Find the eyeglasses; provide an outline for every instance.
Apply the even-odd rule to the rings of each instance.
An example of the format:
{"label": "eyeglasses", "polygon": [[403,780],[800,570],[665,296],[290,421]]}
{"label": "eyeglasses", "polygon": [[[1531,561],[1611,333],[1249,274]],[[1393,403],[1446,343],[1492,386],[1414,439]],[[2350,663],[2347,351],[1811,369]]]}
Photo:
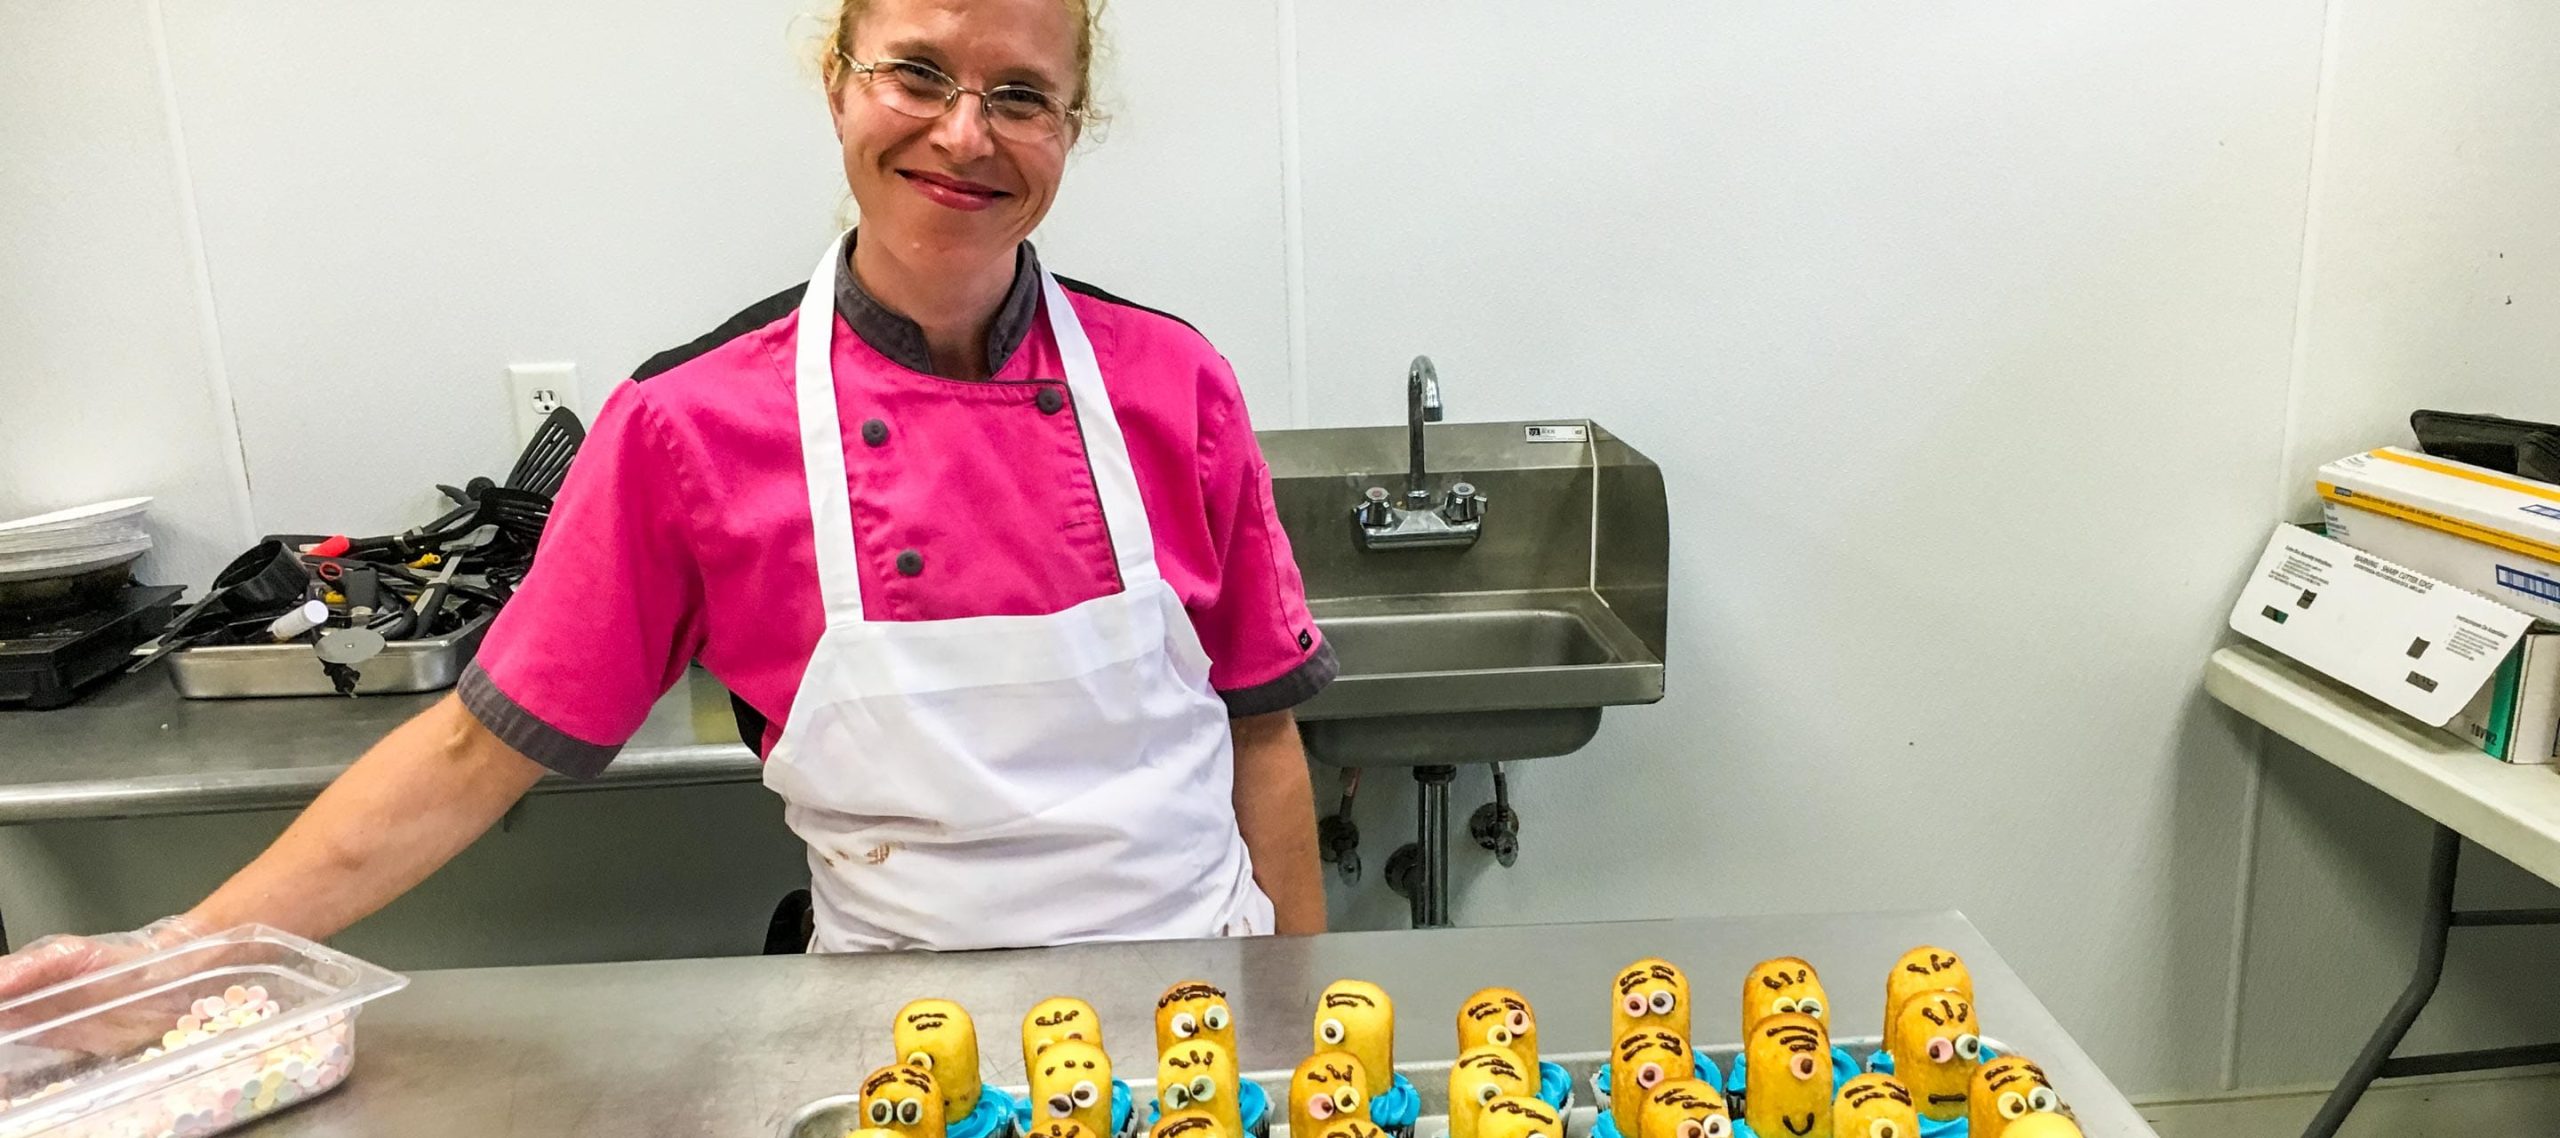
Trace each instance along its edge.
{"label": "eyeglasses", "polygon": [[1081,121],[1083,112],[1065,107],[1056,97],[1028,85],[1006,84],[983,90],[966,87],[931,65],[912,60],[888,59],[865,63],[839,51],[839,56],[853,73],[864,76],[866,89],[877,102],[896,113],[919,119],[936,119],[949,111],[963,93],[978,97],[982,117],[995,134],[1016,142],[1043,143],[1058,139],[1070,122]]}

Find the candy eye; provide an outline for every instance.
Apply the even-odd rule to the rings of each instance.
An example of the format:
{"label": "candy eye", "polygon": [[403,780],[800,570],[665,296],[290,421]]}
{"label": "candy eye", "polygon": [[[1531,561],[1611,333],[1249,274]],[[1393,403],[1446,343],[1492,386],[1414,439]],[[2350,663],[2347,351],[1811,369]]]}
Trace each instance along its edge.
{"label": "candy eye", "polygon": [[1670,991],[1660,991],[1653,994],[1650,1001],[1650,1006],[1653,1013],[1657,1015],[1666,1015],[1673,1011],[1676,1005],[1676,997]]}
{"label": "candy eye", "polygon": [[900,1103],[897,1109],[897,1119],[901,1124],[912,1126],[919,1124],[922,1117],[922,1106],[919,1100],[910,1099]]}
{"label": "candy eye", "polygon": [[1487,1040],[1493,1044],[1506,1046],[1513,1042],[1513,1033],[1505,1028],[1501,1027],[1494,1027],[1487,1032]]}
{"label": "candy eye", "polygon": [[1506,1017],[1506,1025],[1514,1037],[1525,1036],[1530,1031],[1531,1025],[1528,1014],[1524,1011],[1514,1010]]}
{"label": "candy eye", "polygon": [[1336,1046],[1342,1045],[1346,1037],[1345,1025],[1338,1019],[1327,1019],[1318,1024],[1318,1039],[1322,1044]]}
{"label": "candy eye", "polygon": [[1905,1138],[1892,1120],[1886,1119],[1876,1119],[1871,1121],[1868,1130],[1869,1138]]}
{"label": "candy eye", "polygon": [[1199,1076],[1190,1083],[1190,1095],[1195,1103],[1206,1103],[1216,1098],[1216,1084],[1209,1076]]}
{"label": "candy eye", "polygon": [[910,1066],[930,1070],[935,1066],[933,1056],[925,1052],[919,1051],[906,1056],[906,1064]]}
{"label": "candy eye", "polygon": [[1204,1028],[1211,1031],[1223,1031],[1230,1025],[1230,1015],[1228,1010],[1223,1004],[1212,1004],[1202,1012],[1201,1022]]}
{"label": "candy eye", "polygon": [[1167,1112],[1177,1111],[1187,1108],[1191,1103],[1191,1097],[1187,1085],[1177,1082],[1168,1084],[1162,1090],[1161,1097]]}
{"label": "candy eye", "polygon": [[1996,1099],[1996,1108],[2001,1118],[2013,1120],[2027,1113],[2028,1105],[2025,1097],[2013,1091],[2003,1093]]}
{"label": "candy eye", "polygon": [[1721,1115],[1710,1115],[1701,1122],[1705,1138],[1729,1138],[1732,1125],[1729,1118]]}
{"label": "candy eye", "polygon": [[2058,1112],[2060,1105],[2058,1096],[2050,1087],[2036,1087],[2030,1091],[2027,1097],[2028,1106],[2035,1111],[2049,1113]]}
{"label": "candy eye", "polygon": [[894,1120],[894,1106],[885,1100],[874,1100],[866,1110],[871,1122],[876,1126],[886,1126]]}
{"label": "candy eye", "polygon": [[1171,1019],[1170,1027],[1173,1034],[1178,1038],[1187,1040],[1195,1036],[1198,1031],[1197,1019],[1188,1011],[1176,1013]]}
{"label": "candy eye", "polygon": [[1356,1088],[1346,1086],[1337,1090],[1333,1097],[1339,1113],[1348,1114],[1358,1110],[1362,1098]]}
{"label": "candy eye", "polygon": [[1812,997],[1807,997],[1799,1001],[1798,1009],[1800,1013],[1817,1019],[1823,1018],[1824,1012],[1824,1006],[1818,998]]}
{"label": "candy eye", "polygon": [[1331,1118],[1337,1109],[1331,1096],[1320,1091],[1310,1095],[1306,1105],[1307,1113],[1316,1120],[1323,1121]]}
{"label": "candy eye", "polygon": [[1968,1061],[1975,1061],[1979,1059],[1981,1051],[1981,1044],[1978,1036],[1971,1034],[1959,1035],[1955,1042],[1956,1052]]}
{"label": "candy eye", "polygon": [[1649,1090],[1653,1088],[1663,1080],[1664,1072],[1660,1064],[1648,1062],[1639,1066],[1635,1072],[1635,1083],[1640,1089]]}
{"label": "candy eye", "polygon": [[1810,1081],[1817,1072],[1817,1065],[1813,1056],[1809,1054],[1797,1054],[1790,1060],[1790,1071],[1799,1081]]}
{"label": "candy eye", "polygon": [[1625,1013],[1632,1017],[1640,1017],[1646,1014],[1648,1006],[1645,997],[1640,993],[1629,993],[1622,1002]]}
{"label": "candy eye", "polygon": [[1678,1138],[1705,1138],[1705,1128],[1699,1120],[1693,1119],[1686,1119],[1681,1122],[1676,1133]]}
{"label": "candy eye", "polygon": [[1069,1116],[1075,1105],[1068,1094],[1055,1094],[1045,1100],[1049,1116],[1053,1118],[1064,1118]]}
{"label": "candy eye", "polygon": [[1079,1081],[1070,1092],[1074,1107],[1091,1107],[1098,1099],[1098,1088],[1091,1081]]}
{"label": "candy eye", "polygon": [[1799,1006],[1798,1001],[1791,997],[1780,997],[1771,1003],[1771,1014],[1787,1014],[1796,1012]]}
{"label": "candy eye", "polygon": [[1933,1037],[1926,1043],[1926,1054],[1932,1062],[1944,1063],[1952,1061],[1957,1052],[1955,1043],[1944,1037]]}
{"label": "candy eye", "polygon": [[1487,1083],[1479,1085],[1476,1096],[1478,1103],[1486,1103],[1499,1096],[1502,1088],[1498,1084]]}

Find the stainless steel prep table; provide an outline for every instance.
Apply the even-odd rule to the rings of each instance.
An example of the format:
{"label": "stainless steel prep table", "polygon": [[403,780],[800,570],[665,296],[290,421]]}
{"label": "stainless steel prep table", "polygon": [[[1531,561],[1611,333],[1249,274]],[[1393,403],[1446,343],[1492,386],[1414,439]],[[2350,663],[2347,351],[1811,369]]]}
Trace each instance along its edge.
{"label": "stainless steel prep table", "polygon": [[[250,811],[304,806],[381,736],[443,695],[187,700],[176,695],[165,676],[147,673],[123,678],[79,703],[50,711],[0,711],[0,824]],[[537,792],[748,781],[761,777],[757,758],[738,740],[725,689],[699,669],[691,669],[657,706],[621,756],[597,779],[585,782],[554,776],[537,785]]]}
{"label": "stainless steel prep table", "polygon": [[903,1001],[929,995],[958,999],[977,1017],[988,1082],[1020,1082],[1016,1025],[1030,1003],[1053,994],[1079,994],[1097,1005],[1122,1076],[1152,1075],[1153,1000],[1170,982],[1193,977],[1221,984],[1235,999],[1242,1066],[1249,1071],[1290,1068],[1309,1051],[1312,1002],[1326,982],[1348,975],[1380,982],[1397,1002],[1399,1063],[1452,1059],[1455,1007],[1471,991],[1494,984],[1519,988],[1538,1009],[1542,1050],[1558,1055],[1602,1048],[1610,977],[1630,960],[1657,953],[1687,968],[1694,983],[1698,1042],[1730,1042],[1738,1033],[1740,981],[1753,964],[1771,955],[1802,954],[1822,969],[1843,1035],[1871,1035],[1880,1025],[1883,976],[1899,953],[1923,942],[1954,949],[1969,960],[1987,1033],[2043,1065],[2092,1138],[2147,1138],[2155,1133],[1964,918],[1951,912],[1742,918],[1335,934],[1322,937],[1100,945],[1008,952],[830,957],[773,957],[431,972],[365,1013],[358,1026],[356,1073],[342,1089],[247,1132],[265,1138],[468,1134],[476,1138],[639,1135],[768,1136],[804,1102],[849,1090],[869,1068],[891,1060],[887,1024]]}

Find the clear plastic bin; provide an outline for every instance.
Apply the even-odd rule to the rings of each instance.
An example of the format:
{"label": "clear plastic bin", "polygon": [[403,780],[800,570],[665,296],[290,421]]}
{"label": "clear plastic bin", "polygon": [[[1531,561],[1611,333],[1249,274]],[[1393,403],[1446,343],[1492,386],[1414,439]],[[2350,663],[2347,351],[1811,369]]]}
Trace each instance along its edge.
{"label": "clear plastic bin", "polygon": [[250,924],[0,1004],[0,1138],[171,1138],[219,1133],[321,1094],[343,1082],[355,1060],[354,1020],[362,1004],[405,987],[407,978],[277,929]]}

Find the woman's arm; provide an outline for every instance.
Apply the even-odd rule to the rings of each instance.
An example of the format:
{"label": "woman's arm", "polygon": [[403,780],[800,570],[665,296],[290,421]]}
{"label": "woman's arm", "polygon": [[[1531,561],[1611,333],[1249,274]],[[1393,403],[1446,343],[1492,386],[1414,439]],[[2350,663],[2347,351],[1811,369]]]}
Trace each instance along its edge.
{"label": "woman's arm", "polygon": [[1312,784],[1303,747],[1291,711],[1231,719],[1235,772],[1233,796],[1239,827],[1253,862],[1256,882],[1273,902],[1280,934],[1311,934],[1326,931],[1326,910],[1317,846]]}
{"label": "woman's arm", "polygon": [[255,921],[317,939],[333,935],[405,893],[487,831],[546,771],[514,750],[449,695],[385,736],[327,788],[268,849],[185,916],[199,928],[220,929]]}

